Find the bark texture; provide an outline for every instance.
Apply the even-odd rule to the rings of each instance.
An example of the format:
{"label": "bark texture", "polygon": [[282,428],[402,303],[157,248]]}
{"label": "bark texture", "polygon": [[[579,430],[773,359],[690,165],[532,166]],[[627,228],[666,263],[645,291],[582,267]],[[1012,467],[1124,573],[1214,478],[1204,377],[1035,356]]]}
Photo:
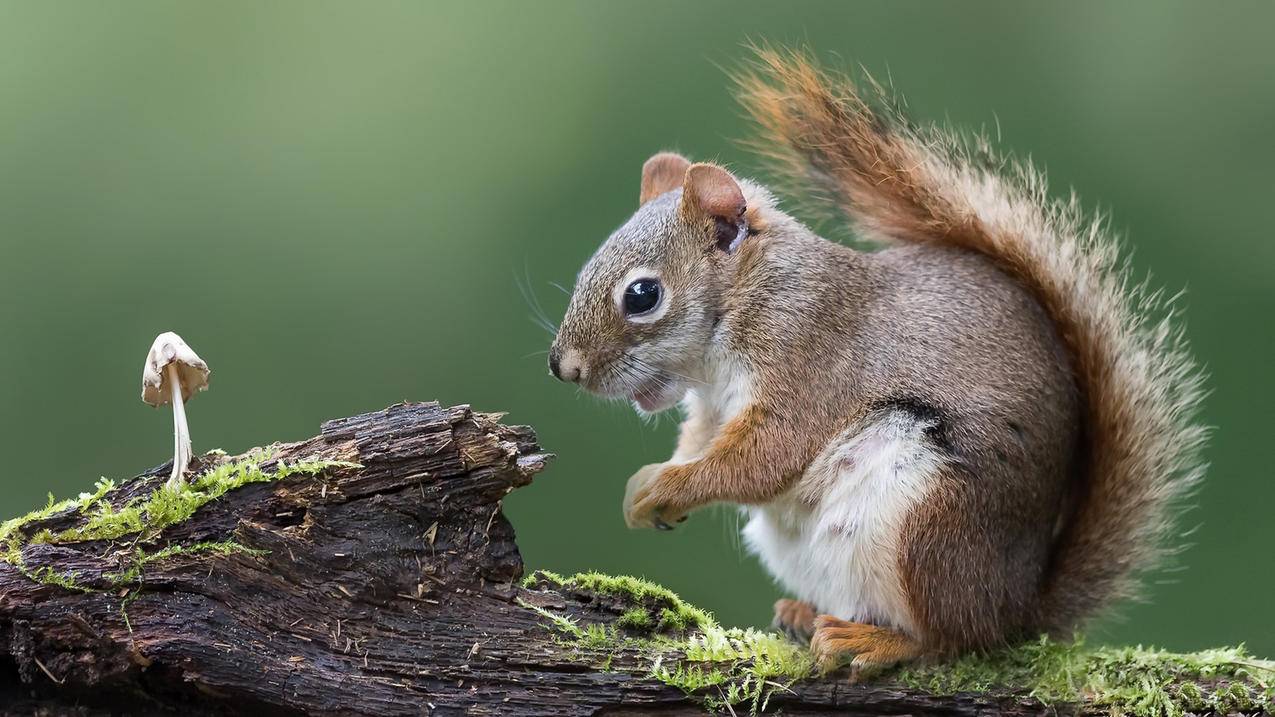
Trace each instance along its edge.
{"label": "bark texture", "polygon": [[[424,402],[327,422],[318,436],[304,442],[274,446],[273,461],[320,458],[360,464],[241,487],[202,507],[189,519],[159,532],[103,541],[25,545],[22,569],[0,562],[0,711],[9,714],[242,714],[493,715],[700,714],[697,699],[650,677],[651,661],[631,650],[597,654],[563,643],[527,603],[595,622],[614,622],[625,607],[612,598],[577,590],[522,589],[523,568],[511,526],[500,510],[504,495],[529,483],[548,460],[529,427],[502,425],[498,416]],[[839,674],[775,690],[768,707],[789,714],[1044,714],[1051,711],[1028,699],[979,695],[939,697],[889,686],[852,686]],[[179,554],[144,565],[135,581],[121,587],[114,577],[140,548],[153,550],[205,541],[233,541],[255,552]],[[168,472],[162,465],[109,494],[119,505],[160,485]],[[84,518],[74,509],[21,528],[28,535],[45,528],[56,531],[76,526]],[[78,590],[41,582],[28,576],[46,567],[75,579]]]}

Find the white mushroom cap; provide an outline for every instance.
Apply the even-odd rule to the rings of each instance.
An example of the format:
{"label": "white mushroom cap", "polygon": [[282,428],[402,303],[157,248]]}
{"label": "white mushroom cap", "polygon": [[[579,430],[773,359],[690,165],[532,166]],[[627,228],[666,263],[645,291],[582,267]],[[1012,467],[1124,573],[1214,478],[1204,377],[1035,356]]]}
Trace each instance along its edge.
{"label": "white mushroom cap", "polygon": [[175,332],[165,332],[156,337],[144,364],[142,383],[142,400],[148,404],[158,407],[170,402],[171,390],[167,368],[171,364],[175,364],[183,401],[189,401],[194,394],[207,389],[210,370],[207,365]]}

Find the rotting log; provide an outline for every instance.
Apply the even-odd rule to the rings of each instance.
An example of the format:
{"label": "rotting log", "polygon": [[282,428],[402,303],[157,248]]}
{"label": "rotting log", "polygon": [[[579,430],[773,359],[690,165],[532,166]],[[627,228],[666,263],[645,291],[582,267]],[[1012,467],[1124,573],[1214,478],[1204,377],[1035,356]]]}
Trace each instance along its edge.
{"label": "rotting log", "polygon": [[[21,567],[0,561],[0,711],[9,714],[252,714],[488,715],[699,714],[703,699],[653,678],[650,657],[625,646],[598,654],[563,641],[530,605],[588,623],[616,623],[626,606],[614,597],[577,589],[520,586],[524,570],[511,527],[500,507],[511,490],[528,485],[549,459],[528,427],[502,425],[499,416],[420,402],[325,423],[319,436],[302,442],[273,446],[261,467],[315,459],[357,464],[242,486],[199,508],[190,518],[157,531],[87,542],[28,542],[20,548]],[[768,710],[789,714],[1055,715],[1057,710],[1015,694],[936,696],[890,684],[849,685],[843,672],[801,680],[769,694]],[[160,486],[169,470],[161,465],[108,494],[117,507]],[[140,566],[137,551],[229,541],[244,549],[224,552],[182,552]],[[21,526],[24,535],[70,529],[85,518],[73,508]],[[32,579],[45,566],[51,575],[74,576],[73,587]],[[206,456],[205,467],[234,459]],[[137,569],[121,584],[130,560]]]}

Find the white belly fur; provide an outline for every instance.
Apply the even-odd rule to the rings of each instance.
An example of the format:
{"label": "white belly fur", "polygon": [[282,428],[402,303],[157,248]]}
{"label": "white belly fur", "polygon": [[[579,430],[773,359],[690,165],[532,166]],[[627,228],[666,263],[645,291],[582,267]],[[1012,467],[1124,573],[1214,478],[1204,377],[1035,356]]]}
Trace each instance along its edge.
{"label": "white belly fur", "polygon": [[777,500],[765,506],[744,508],[751,518],[743,530],[745,541],[775,578],[799,599],[811,603],[820,614],[897,628],[916,635],[915,624],[906,602],[897,564],[900,535],[905,517],[929,489],[943,460],[922,435],[928,424],[903,411],[883,411],[837,436],[811,464],[797,484]]}

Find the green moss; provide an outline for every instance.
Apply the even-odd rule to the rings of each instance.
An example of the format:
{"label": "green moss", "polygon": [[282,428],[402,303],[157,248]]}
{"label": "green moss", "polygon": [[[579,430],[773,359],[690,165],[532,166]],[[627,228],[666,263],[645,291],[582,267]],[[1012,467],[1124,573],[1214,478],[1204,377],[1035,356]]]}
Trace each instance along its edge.
{"label": "green moss", "polygon": [[663,628],[667,628],[678,631],[684,631],[703,626],[703,621],[686,612],[668,608],[664,608],[660,613],[659,627]]}
{"label": "green moss", "polygon": [[595,650],[613,650],[623,643],[623,639],[613,626],[602,624],[586,624],[583,629],[583,633],[579,639],[582,648]]}
{"label": "green moss", "polygon": [[649,611],[641,607],[634,607],[623,613],[616,621],[616,625],[623,628],[634,630],[647,630],[652,626],[653,622]]}
{"label": "green moss", "polygon": [[675,645],[689,664],[712,666],[708,673],[698,675],[694,669],[661,670],[657,664],[652,673],[656,678],[691,693],[701,690],[700,683],[705,679],[717,680],[713,673],[720,673],[722,680],[715,683],[717,696],[704,695],[705,706],[711,708],[718,704],[730,707],[746,703],[754,714],[764,711],[770,696],[775,690],[786,690],[793,682],[814,675],[814,662],[808,650],[777,634],[753,629],[725,628],[714,624],[695,633]]}
{"label": "green moss", "polygon": [[940,694],[1002,690],[1023,691],[1050,705],[1086,701],[1116,714],[1137,717],[1179,717],[1187,712],[1215,710],[1222,712],[1275,710],[1275,702],[1269,689],[1275,682],[1275,661],[1256,660],[1241,647],[1216,649],[1186,654],[1143,648],[1087,648],[1081,640],[1062,642],[1042,638],[1037,642],[981,656],[975,654],[942,664],[912,667],[899,672],[898,679],[909,686]]}
{"label": "green moss", "polygon": [[132,591],[121,600],[119,606],[119,611],[130,636],[134,633],[127,611],[128,606],[140,596],[140,591]]}
{"label": "green moss", "polygon": [[664,666],[661,662],[657,661],[651,672],[652,676],[664,683],[677,687],[688,693],[694,693],[707,688],[720,686],[730,681],[729,675],[720,669],[706,666],[690,665],[679,663],[672,669]]}
{"label": "green moss", "polygon": [[4,561],[15,567],[23,575],[34,582],[46,585],[52,585],[79,592],[93,592],[93,589],[79,582],[79,575],[73,571],[60,572],[49,566],[44,566],[35,570],[29,569],[24,562],[22,554],[22,546],[15,536],[11,536],[6,542],[6,548],[3,554]]}
{"label": "green moss", "polygon": [[141,562],[147,564],[179,555],[190,555],[210,553],[221,555],[243,554],[256,555],[265,555],[268,551],[250,548],[233,541],[204,541],[198,543],[183,545],[172,545],[156,552],[142,557]]}
{"label": "green moss", "polygon": [[259,555],[265,554],[267,551],[249,548],[233,541],[205,541],[192,544],[176,544],[152,553],[147,553],[140,549],[135,550],[130,567],[124,571],[103,574],[103,578],[117,587],[140,583],[143,570],[149,564],[179,555],[215,554],[220,555],[242,554]]}
{"label": "green moss", "polygon": [[548,570],[536,570],[524,577],[520,584],[524,588],[530,589],[542,582],[558,587],[563,586],[566,582],[566,578],[559,574]]}
{"label": "green moss", "polygon": [[[93,540],[113,540],[138,534],[137,542],[152,538],[165,528],[188,519],[201,507],[235,489],[250,484],[277,480],[296,475],[314,475],[333,467],[359,467],[355,464],[334,461],[304,460],[292,463],[278,462],[269,472],[260,465],[270,458],[266,452],[255,452],[237,461],[224,463],[176,487],[160,486],[147,495],[135,497],[118,507],[109,500],[116,487],[113,481],[103,478],[98,481],[93,492],[80,494],[77,498],[58,501],[51,495],[44,507],[0,524],[0,560],[14,566],[31,580],[72,590],[90,592],[103,589],[87,586],[72,572],[60,572],[49,565],[30,571],[23,562],[23,547],[29,544],[78,542]],[[129,567],[114,573],[104,573],[102,577],[111,588],[138,583],[145,564],[182,554],[255,552],[236,543],[221,541],[171,546],[152,553],[134,548]],[[22,528],[30,523],[62,514],[73,508],[85,517],[81,525],[55,533],[44,527],[24,540]]]}
{"label": "green moss", "polygon": [[172,487],[163,484],[144,499],[135,499],[116,512],[108,503],[92,515],[84,526],[68,530],[55,537],[60,543],[79,540],[112,539],[136,532],[154,532],[187,519],[199,508],[232,490],[249,484],[273,481],[300,474],[314,475],[332,467],[358,467],[357,465],[343,462],[309,460],[288,464],[280,461],[272,472],[263,471],[260,464],[266,457],[262,454],[256,454],[242,460],[221,465],[197,477],[192,481]]}
{"label": "green moss", "polygon": [[1177,695],[1177,700],[1184,710],[1188,712],[1198,712],[1203,711],[1206,707],[1206,703],[1204,695],[1199,686],[1193,683],[1186,683],[1178,688]]}
{"label": "green moss", "polygon": [[148,495],[134,498],[119,507],[104,499],[115,487],[114,482],[104,478],[97,482],[94,493],[83,493],[77,498],[58,502],[50,494],[48,504],[43,508],[0,524],[0,542],[18,534],[19,528],[31,522],[44,519],[74,507],[88,518],[83,524],[54,534],[44,529],[32,536],[27,542],[65,543],[93,540],[110,540],[136,533],[154,533],[187,519],[202,506],[232,490],[249,484],[279,480],[294,475],[314,475],[334,467],[359,467],[355,464],[333,461],[307,460],[290,463],[279,462],[272,470],[266,471],[260,465],[270,457],[266,452],[257,452],[237,461],[224,463],[178,486],[160,485]]}
{"label": "green moss", "polygon": [[[523,586],[529,588],[542,583],[558,588],[576,589],[619,598],[632,605],[630,609],[641,608],[647,612],[648,621],[642,627],[656,631],[672,631],[683,632],[716,624],[709,613],[687,603],[671,590],[649,581],[629,576],[611,576],[594,572],[580,573],[567,577],[546,571],[536,571],[523,580]],[[637,628],[638,624],[630,621],[638,619],[635,612],[624,627]],[[652,614],[660,616],[658,621],[651,622]]]}
{"label": "green moss", "polygon": [[763,710],[770,694],[777,689],[785,689],[792,681],[813,674],[813,661],[807,650],[775,634],[754,630],[724,629],[707,612],[687,603],[667,588],[638,578],[587,573],[564,577],[539,571],[523,582],[526,588],[540,585],[581,590],[621,598],[629,607],[611,624],[581,624],[576,620],[523,602],[518,603],[544,617],[561,639],[580,649],[585,660],[605,654],[602,664],[609,666],[620,650],[632,650],[651,662],[650,676],[697,697],[709,709],[728,708],[747,703],[754,712]]}
{"label": "green moss", "polygon": [[6,541],[15,534],[20,527],[30,522],[43,520],[73,508],[77,509],[83,512],[100,502],[107,493],[115,488],[115,482],[103,477],[96,482],[92,493],[82,493],[76,498],[57,501],[52,493],[48,493],[48,500],[44,507],[30,512],[22,516],[7,520],[0,524],[0,541]]}
{"label": "green moss", "polygon": [[572,618],[556,614],[550,611],[518,598],[514,600],[518,605],[534,612],[549,621],[549,627],[571,638],[580,639],[584,637],[584,632]]}
{"label": "green moss", "polygon": [[88,522],[81,527],[65,530],[55,536],[50,536],[48,542],[67,542],[79,540],[108,539],[142,531],[146,526],[146,515],[140,505],[141,501],[133,502],[118,510],[108,502],[103,501],[89,517]]}
{"label": "green moss", "polygon": [[93,588],[87,586],[78,581],[80,576],[75,571],[59,572],[49,566],[45,566],[33,571],[26,569],[24,565],[17,565],[19,571],[29,579],[42,584],[57,586],[67,590],[82,592],[94,592]]}
{"label": "green moss", "polygon": [[753,629],[725,628],[716,625],[688,637],[682,647],[687,660],[703,662],[731,662],[748,661],[752,674],[763,679],[787,679],[812,675],[814,666],[813,658],[805,647],[797,645],[776,633]]}
{"label": "green moss", "polygon": [[22,562],[22,544],[16,536],[11,536],[4,541],[4,552],[0,554],[0,561],[16,566]]}

